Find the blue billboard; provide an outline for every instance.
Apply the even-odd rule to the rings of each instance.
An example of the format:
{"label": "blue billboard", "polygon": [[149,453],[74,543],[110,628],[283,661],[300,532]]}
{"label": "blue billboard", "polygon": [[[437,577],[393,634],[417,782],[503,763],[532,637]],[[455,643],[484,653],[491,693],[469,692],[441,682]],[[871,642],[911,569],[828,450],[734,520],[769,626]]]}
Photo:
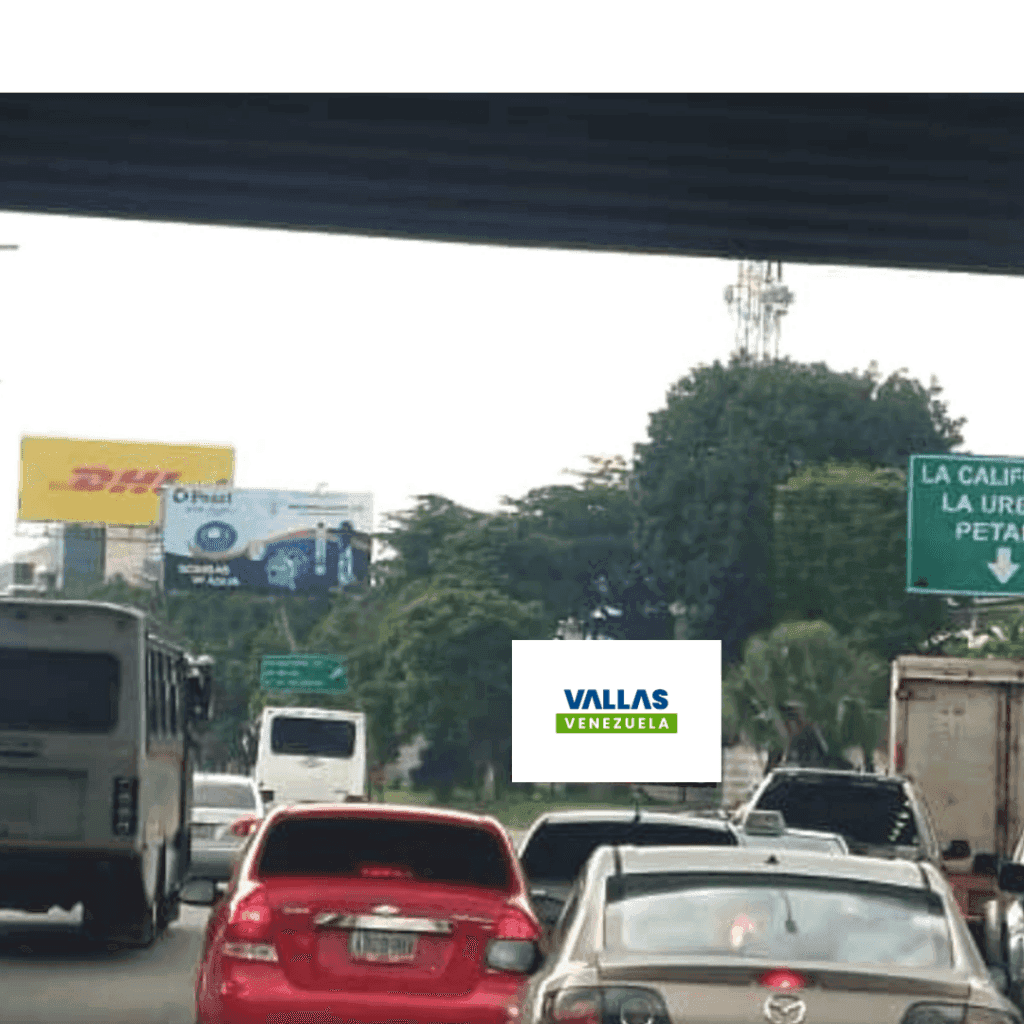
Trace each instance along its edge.
{"label": "blue billboard", "polygon": [[372,522],[372,494],[311,494],[302,492],[183,487],[166,490],[163,498],[164,584],[166,590],[243,589],[284,593],[337,591],[366,578],[369,571]]}

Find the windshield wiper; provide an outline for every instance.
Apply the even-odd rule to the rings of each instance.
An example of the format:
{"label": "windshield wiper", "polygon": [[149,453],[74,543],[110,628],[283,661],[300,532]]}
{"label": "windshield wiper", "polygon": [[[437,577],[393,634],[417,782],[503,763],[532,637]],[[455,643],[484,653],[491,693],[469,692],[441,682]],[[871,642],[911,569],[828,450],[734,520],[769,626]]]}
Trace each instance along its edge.
{"label": "windshield wiper", "polygon": [[787,932],[795,935],[798,931],[798,927],[793,917],[791,905],[788,894],[785,890],[780,890],[781,894],[785,904],[787,913],[787,918],[785,924]]}

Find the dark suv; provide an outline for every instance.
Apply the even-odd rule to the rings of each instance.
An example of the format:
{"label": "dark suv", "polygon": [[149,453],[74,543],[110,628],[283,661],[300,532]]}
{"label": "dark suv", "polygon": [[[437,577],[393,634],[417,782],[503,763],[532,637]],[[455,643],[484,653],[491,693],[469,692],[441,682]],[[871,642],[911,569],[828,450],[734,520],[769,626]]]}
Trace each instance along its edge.
{"label": "dark suv", "polygon": [[849,771],[780,767],[768,774],[740,816],[741,825],[748,811],[780,811],[789,827],[836,832],[845,838],[851,854],[929,861],[941,869],[942,857],[925,805],[909,780],[896,776],[887,776]]}
{"label": "dark suv", "polygon": [[520,846],[519,858],[530,885],[530,896],[538,916],[548,928],[556,921],[579,871],[596,848],[603,845],[668,846],[684,845],[717,846],[741,845],[736,830],[723,820],[693,818],[671,813],[643,812],[610,809],[555,812],[544,814],[535,821]]}

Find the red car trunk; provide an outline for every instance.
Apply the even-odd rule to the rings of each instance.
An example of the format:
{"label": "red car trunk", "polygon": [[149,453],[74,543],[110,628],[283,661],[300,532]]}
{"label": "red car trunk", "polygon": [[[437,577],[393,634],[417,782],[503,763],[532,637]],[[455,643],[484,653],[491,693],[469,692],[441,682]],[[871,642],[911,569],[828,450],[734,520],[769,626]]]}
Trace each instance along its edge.
{"label": "red car trunk", "polygon": [[271,937],[278,950],[280,964],[292,984],[303,989],[397,992],[445,997],[468,994],[486,970],[483,954],[498,922],[509,911],[508,898],[469,886],[426,886],[407,879],[320,879],[312,891],[308,881],[284,877],[266,881],[263,888],[272,913]]}

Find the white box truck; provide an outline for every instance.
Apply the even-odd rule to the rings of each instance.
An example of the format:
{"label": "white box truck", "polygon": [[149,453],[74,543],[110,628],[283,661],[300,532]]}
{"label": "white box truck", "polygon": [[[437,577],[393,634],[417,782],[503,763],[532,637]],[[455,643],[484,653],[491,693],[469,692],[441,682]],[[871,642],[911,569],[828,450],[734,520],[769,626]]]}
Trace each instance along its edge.
{"label": "white box truck", "polygon": [[926,656],[900,656],[891,665],[889,771],[909,777],[926,802],[942,852],[944,866],[963,914],[981,942],[987,903],[998,897],[997,874],[999,861],[1010,856],[1023,828],[1024,768],[1020,745],[1024,706],[1024,661]]}

